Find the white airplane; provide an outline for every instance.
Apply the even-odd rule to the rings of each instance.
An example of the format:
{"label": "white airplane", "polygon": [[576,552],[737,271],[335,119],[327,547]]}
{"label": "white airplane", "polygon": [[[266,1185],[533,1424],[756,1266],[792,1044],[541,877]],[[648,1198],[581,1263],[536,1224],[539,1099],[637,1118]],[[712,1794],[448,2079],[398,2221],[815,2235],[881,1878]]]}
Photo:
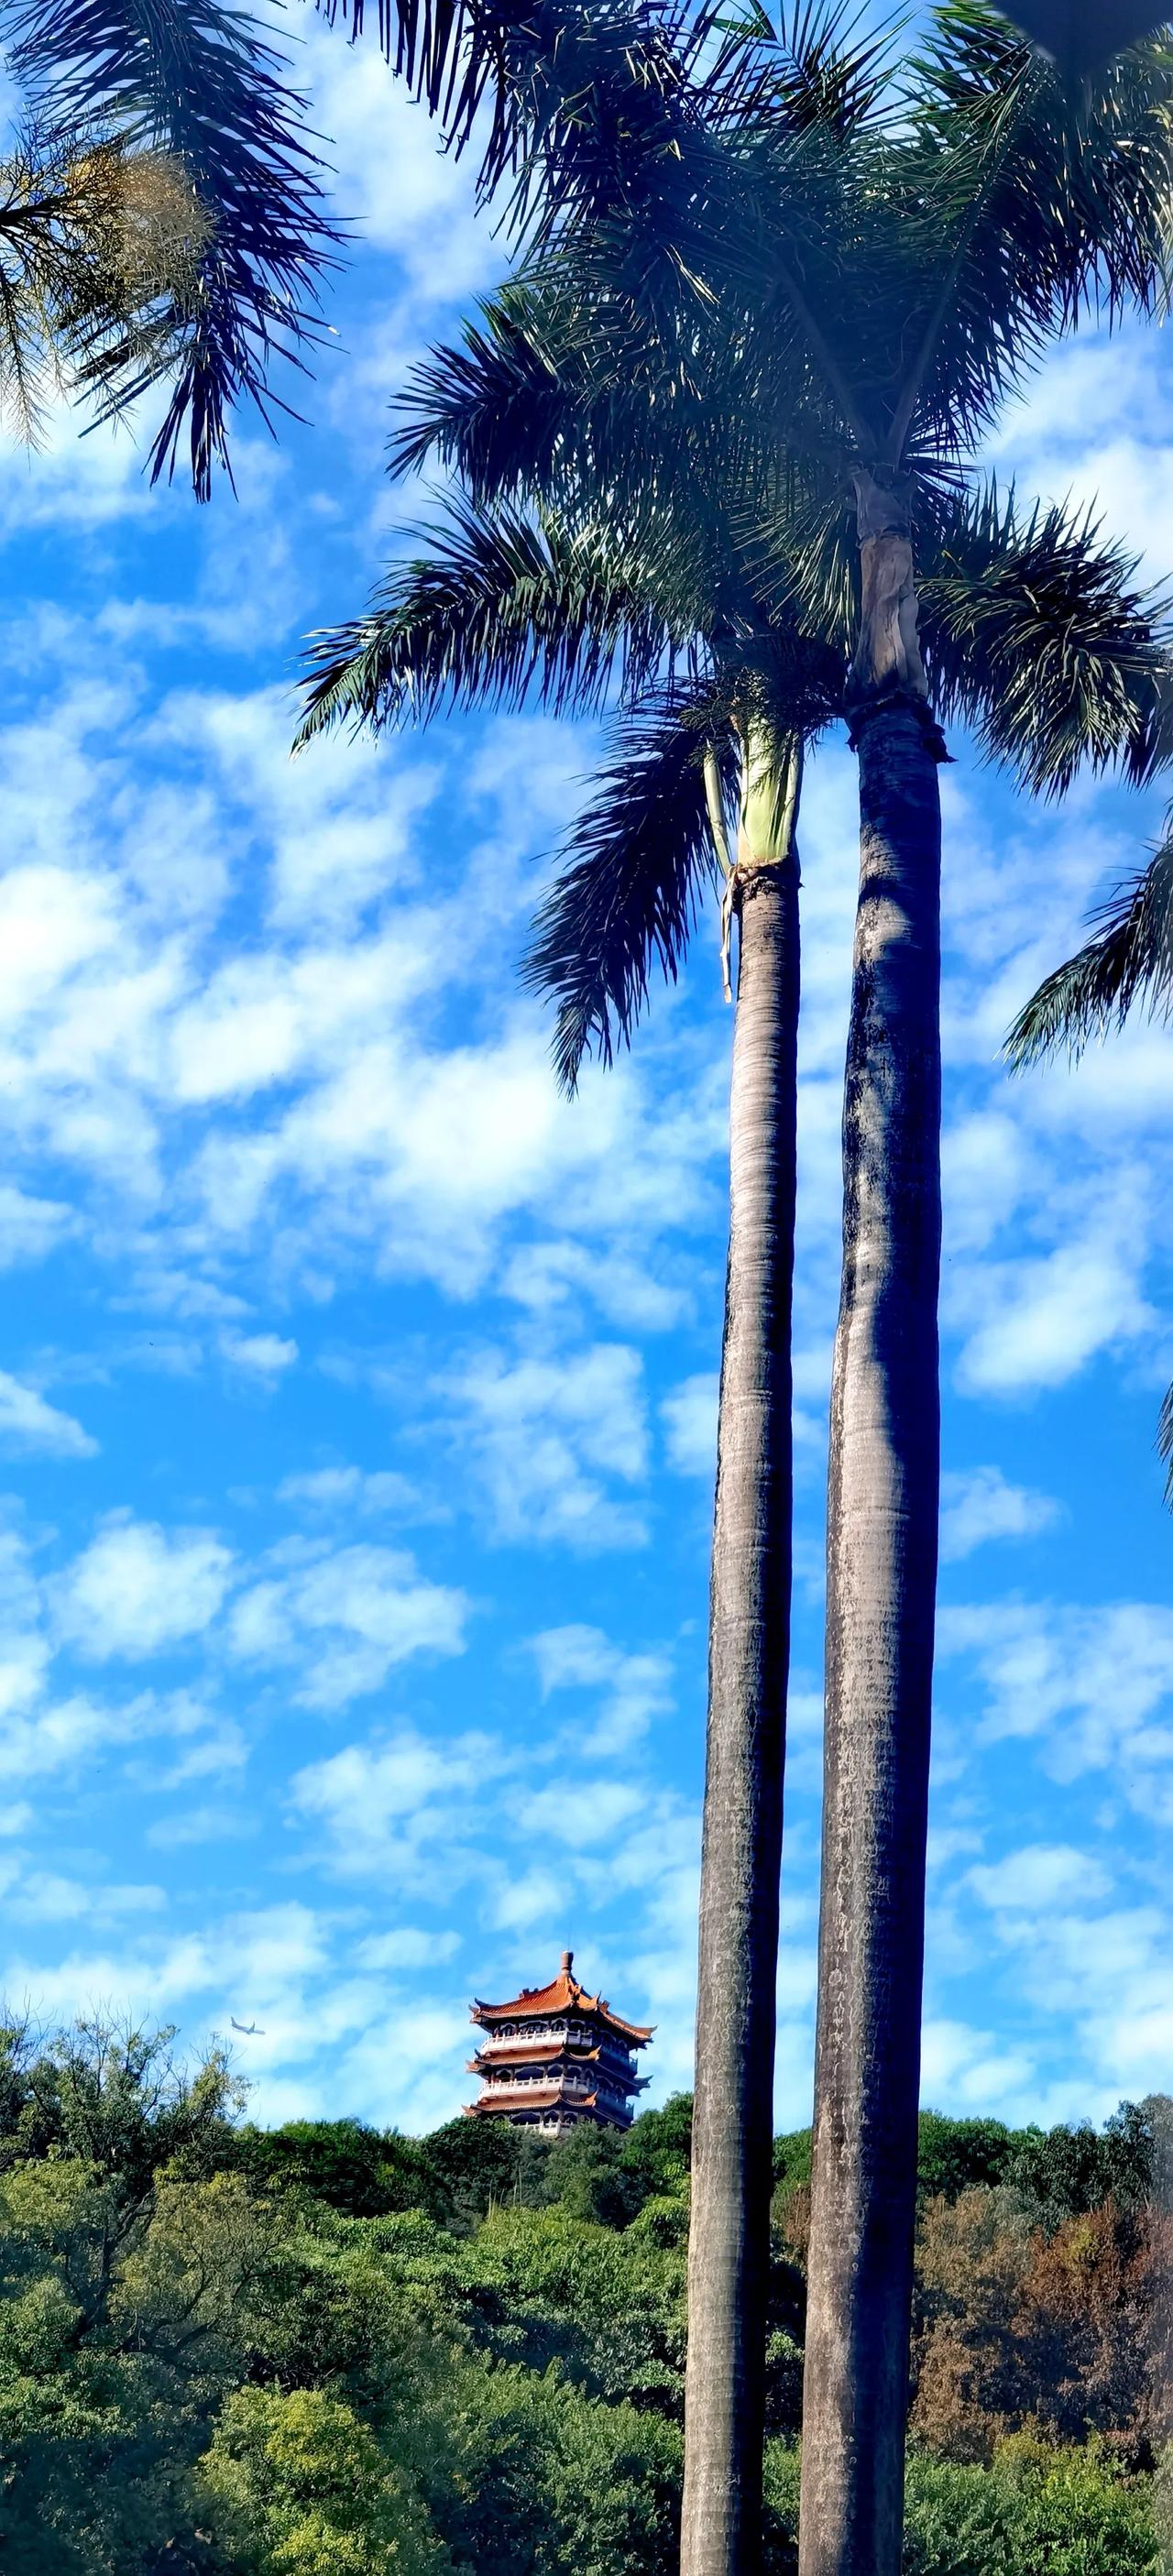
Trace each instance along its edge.
{"label": "white airplane", "polygon": [[238,2022],[234,2017],[230,2017],[232,2029],[243,2035],[265,2035],[264,2031],[255,2023],[244,2025]]}

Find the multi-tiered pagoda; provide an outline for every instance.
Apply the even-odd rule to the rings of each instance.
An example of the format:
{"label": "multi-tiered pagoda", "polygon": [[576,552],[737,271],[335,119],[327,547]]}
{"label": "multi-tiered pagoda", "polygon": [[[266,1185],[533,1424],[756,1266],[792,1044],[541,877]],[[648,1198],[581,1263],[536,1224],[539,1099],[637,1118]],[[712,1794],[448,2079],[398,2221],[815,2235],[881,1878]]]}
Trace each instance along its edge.
{"label": "multi-tiered pagoda", "polygon": [[649,2043],[653,2029],[630,2024],[614,2013],[605,1998],[588,1995],[573,1975],[573,1952],[563,1951],[559,1973],[546,1987],[524,1990],[512,2001],[494,2005],[475,1999],[470,2017],[486,2034],[468,2068],[482,2079],[482,2092],[475,2103],[465,2106],[470,2116],[501,2119],[533,2129],[544,2138],[558,2140],[580,2123],[625,2130],[632,2122],[632,2099],[648,2082],[636,2072],[635,2052]]}

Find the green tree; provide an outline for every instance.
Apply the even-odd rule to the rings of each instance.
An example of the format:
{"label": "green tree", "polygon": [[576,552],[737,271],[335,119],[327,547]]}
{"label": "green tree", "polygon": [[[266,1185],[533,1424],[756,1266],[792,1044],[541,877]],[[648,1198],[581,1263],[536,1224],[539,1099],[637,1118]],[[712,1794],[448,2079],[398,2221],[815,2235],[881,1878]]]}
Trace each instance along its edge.
{"label": "green tree", "polygon": [[1003,2180],[1016,2150],[1016,2136],[1000,2121],[982,2118],[952,2119],[931,2110],[922,2110],[918,2119],[917,2185],[922,2198],[940,2197],[954,2202],[962,2192],[979,2185],[996,2185]]}
{"label": "green tree", "polygon": [[392,2132],[383,2133],[354,2118],[334,2121],[293,2121],[271,2131],[248,2127],[234,2131],[231,2146],[232,2161],[259,2191],[299,2190],[322,2199],[349,2217],[377,2216],[397,2210],[431,2207],[436,2197],[434,2181],[418,2143]]}
{"label": "green tree", "polygon": [[252,2576],[401,2576],[445,2576],[452,2564],[410,2475],[389,2460],[387,2448],[347,2404],[319,2389],[240,2388],[228,2398],[201,2466],[202,2484],[211,2504],[216,2537],[230,2549],[232,2566]]}
{"label": "green tree", "polygon": [[[262,21],[219,0],[81,0],[63,12],[47,0],[0,0],[0,34],[24,110],[18,142],[0,167],[0,402],[24,434],[36,437],[46,394],[63,387],[90,395],[101,418],[121,411],[158,385],[168,389],[164,413],[149,450],[152,478],[172,473],[185,439],[197,498],[208,499],[216,467],[230,472],[230,416],[246,401],[268,422],[288,406],[272,383],[275,360],[305,374],[308,354],[323,337],[318,304],[322,274],[336,264],[342,234],[326,217],[305,105]],[[381,38],[396,70],[439,122],[446,141],[459,153],[476,130],[483,194],[536,152],[555,170],[583,83],[605,83],[644,31],[648,12],[625,5],[518,10],[511,0],[462,0],[438,10],[427,0],[389,0],[378,11]],[[363,0],[323,0],[327,15],[363,27]]]}
{"label": "green tree", "polygon": [[1158,2576],[1160,2559],[1149,2494],[1130,2484],[1090,2445],[1084,2452],[1050,2451],[1025,2435],[1005,2444],[994,2462],[994,2478],[1008,2496],[1011,2535],[1010,2576],[1033,2576],[1044,2569],[1047,2576]]}
{"label": "green tree", "polygon": [[222,2057],[214,2054],[190,2072],[171,2054],[172,2033],[94,2020],[46,2037],[21,2024],[0,2032],[0,2556],[15,2569],[90,2576],[147,2563],[142,2554],[169,2541],[184,2514],[186,2483],[216,2406],[237,2371],[239,2317],[248,2283],[264,2257],[264,2226],[239,2179],[216,2172],[240,2096]]}
{"label": "green tree", "polygon": [[1004,2177],[1037,2211],[1049,2233],[1069,2218],[1097,2209],[1109,2198],[1123,2211],[1141,2206],[1154,2196],[1158,2171],[1158,2141],[1169,2107],[1167,2097],[1153,2096],[1138,2104],[1123,2102],[1098,2133],[1090,2123],[1057,2125],[1047,2132],[1035,2130],[1015,2137]]}
{"label": "green tree", "polygon": [[231,2139],[230,2122],[243,2106],[246,2092],[220,2049],[213,2049],[192,2070],[173,2053],[174,2028],[94,2016],[53,2032],[41,2032],[29,2020],[0,2025],[0,2170],[45,2157],[67,2157],[88,2165],[109,2182],[132,2213],[153,2191],[158,2174],[169,2165],[194,2174],[214,2171]]}
{"label": "green tree", "polygon": [[107,2571],[137,2568],[187,2521],[190,2479],[217,2405],[238,2374],[238,2323],[247,2281],[264,2256],[264,2228],[239,2178],[159,2179],[148,2194],[122,2195],[116,2178],[79,2159],[58,2154],[12,2167],[0,2182],[0,2554],[20,2575],[105,2576]]}

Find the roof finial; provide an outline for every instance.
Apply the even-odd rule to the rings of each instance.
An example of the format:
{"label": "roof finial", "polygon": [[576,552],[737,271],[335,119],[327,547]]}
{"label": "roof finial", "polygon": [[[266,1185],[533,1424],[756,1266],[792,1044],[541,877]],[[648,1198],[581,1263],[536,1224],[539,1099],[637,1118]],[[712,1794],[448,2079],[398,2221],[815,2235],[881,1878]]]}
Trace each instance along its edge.
{"label": "roof finial", "polygon": [[573,1965],[573,1951],[565,1948],[561,1957],[561,1967],[563,1972],[569,1973]]}

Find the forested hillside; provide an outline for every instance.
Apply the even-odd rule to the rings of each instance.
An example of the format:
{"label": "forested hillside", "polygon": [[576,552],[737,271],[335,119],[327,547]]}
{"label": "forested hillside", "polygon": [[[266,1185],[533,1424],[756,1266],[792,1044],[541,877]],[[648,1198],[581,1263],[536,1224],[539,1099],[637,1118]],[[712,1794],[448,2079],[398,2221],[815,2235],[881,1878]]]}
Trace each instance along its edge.
{"label": "forested hillside", "polygon": [[[671,2569],[679,2494],[690,2105],[685,2096],[639,2119],[626,2139],[582,2131],[561,2147],[461,2120],[418,2142],[344,2121],[259,2130],[221,2059],[185,2076],[161,2037],[85,2027],[46,2042],[9,2031],[0,2064],[0,2440],[0,2555],[6,2568],[73,2576],[436,2576],[614,2576]],[[917,2576],[1155,2576],[1162,2567],[1162,2447],[1169,2440],[1170,2228],[1167,2160],[1172,2106],[1162,2098],[1122,2109],[1104,2128],[1011,2131],[994,2121],[923,2117],[906,2568]],[[809,2132],[776,2141],[766,2570],[782,2576],[794,2566]]]}

